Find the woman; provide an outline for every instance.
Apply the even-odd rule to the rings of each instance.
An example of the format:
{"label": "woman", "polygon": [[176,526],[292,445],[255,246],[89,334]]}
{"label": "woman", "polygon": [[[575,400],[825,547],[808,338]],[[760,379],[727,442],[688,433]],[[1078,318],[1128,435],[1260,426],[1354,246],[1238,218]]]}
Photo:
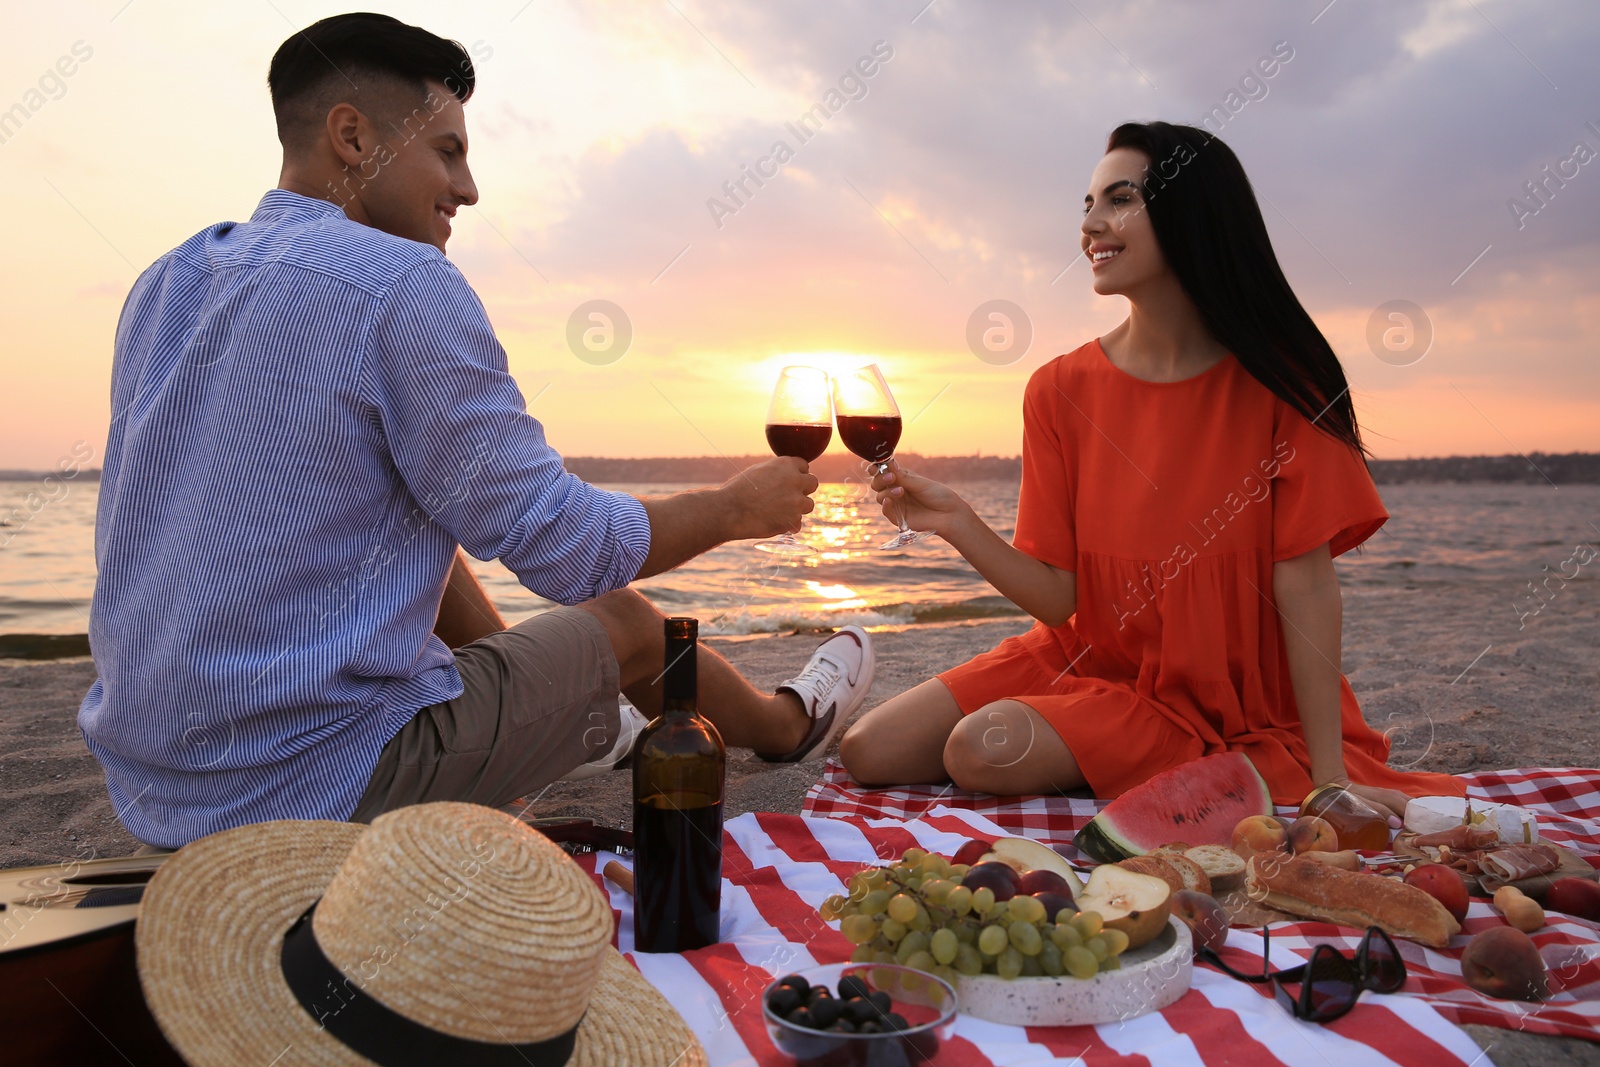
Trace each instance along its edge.
{"label": "woman", "polygon": [[1279,803],[1297,805],[1318,785],[1337,781],[1399,816],[1408,795],[1463,794],[1463,784],[1449,775],[1404,773],[1387,767],[1388,740],[1368,726],[1340,669],[1341,600],[1332,559],[1370,537],[1388,517],[1370,477],[1341,364],[1281,274],[1247,177],[1231,149],[1202,129],[1159,122],[1118,126],[1092,176],[1080,231],[1097,294],[1126,296],[1130,317],[1109,333],[1039,368],[1024,392],[1023,475],[1014,543],[1008,546],[953,490],[895,466],[872,482],[886,515],[941,534],[1000,592],[1038,621],[1031,630],[882,704],[853,725],[840,742],[842,763],[864,785],[951,781],[965,789],[1008,795],[1085,787],[1106,799],[1180,763],[1229,749],[1247,754]]}

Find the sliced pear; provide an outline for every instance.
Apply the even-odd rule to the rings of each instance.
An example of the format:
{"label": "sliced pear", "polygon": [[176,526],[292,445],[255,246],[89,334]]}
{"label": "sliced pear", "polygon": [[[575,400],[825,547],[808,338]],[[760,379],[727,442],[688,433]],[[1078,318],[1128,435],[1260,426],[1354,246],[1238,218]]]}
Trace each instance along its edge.
{"label": "sliced pear", "polygon": [[1075,902],[1080,911],[1092,911],[1100,914],[1105,927],[1121,930],[1129,939],[1129,948],[1136,948],[1155,938],[1167,924],[1171,913],[1171,887],[1163,879],[1110,864],[1104,864],[1094,869],[1086,886]]}
{"label": "sliced pear", "polygon": [[1075,899],[1083,890],[1084,884],[1082,880],[1062,856],[1051,848],[1037,841],[1021,837],[1002,837],[995,841],[990,852],[983,855],[978,862],[1001,862],[1024,874],[1031,870],[1048,870],[1061,876],[1072,890],[1072,895]]}

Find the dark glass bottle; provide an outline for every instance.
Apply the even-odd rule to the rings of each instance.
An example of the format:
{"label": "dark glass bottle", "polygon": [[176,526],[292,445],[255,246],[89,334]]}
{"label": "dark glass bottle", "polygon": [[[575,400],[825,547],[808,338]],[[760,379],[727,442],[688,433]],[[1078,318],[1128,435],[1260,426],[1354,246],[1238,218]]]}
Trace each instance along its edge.
{"label": "dark glass bottle", "polygon": [[633,751],[635,870],[634,931],[637,950],[649,952],[680,952],[717,943],[719,935],[725,747],[715,726],[697,713],[697,620],[671,617],[664,622],[666,639],[662,713],[643,729]]}

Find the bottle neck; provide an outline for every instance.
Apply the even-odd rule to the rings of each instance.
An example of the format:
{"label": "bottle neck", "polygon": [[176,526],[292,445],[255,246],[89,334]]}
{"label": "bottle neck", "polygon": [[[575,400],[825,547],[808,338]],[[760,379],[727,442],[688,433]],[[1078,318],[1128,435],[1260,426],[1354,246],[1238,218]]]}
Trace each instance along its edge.
{"label": "bottle neck", "polygon": [[697,709],[697,668],[696,639],[692,636],[679,636],[669,632],[666,639],[665,664],[663,675],[663,714],[694,714]]}

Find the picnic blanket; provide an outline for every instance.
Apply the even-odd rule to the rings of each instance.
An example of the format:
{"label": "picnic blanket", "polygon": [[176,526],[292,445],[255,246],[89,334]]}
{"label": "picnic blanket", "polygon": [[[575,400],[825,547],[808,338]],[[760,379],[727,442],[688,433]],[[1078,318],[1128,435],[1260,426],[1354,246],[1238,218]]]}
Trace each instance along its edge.
{"label": "picnic blanket", "polygon": [[[1400,942],[1411,978],[1404,993],[1381,999],[1364,994],[1362,1002],[1425,1002],[1451,1021],[1600,1040],[1600,926],[1551,911],[1544,929],[1532,936],[1545,958],[1553,995],[1541,1005],[1499,1000],[1472,991],[1461,980],[1460,957],[1469,935],[1503,922],[1487,901],[1473,900],[1462,934],[1449,949],[1435,951],[1407,942]],[[1043,840],[1083,863],[1091,862],[1071,848],[1072,837],[1103,805],[1094,799],[1056,796],[1003,797],[966,793],[947,785],[870,790],[857,785],[837,762],[830,761],[821,780],[809,792],[803,809],[807,816],[864,823],[883,819],[916,820],[955,810],[977,813],[1011,833]],[[1471,798],[1526,807],[1536,813],[1541,837],[1579,852],[1593,866],[1600,867],[1600,769],[1525,768],[1463,774]],[[1353,950],[1360,938],[1325,923],[1304,922],[1273,925],[1273,967],[1291,964],[1278,958],[1279,944],[1308,956],[1309,946],[1326,941]],[[1360,1021],[1349,1026],[1353,1035],[1395,1059],[1410,1040],[1393,1027],[1378,1033],[1363,1031]],[[1255,931],[1231,930],[1228,945],[1259,956],[1260,936]],[[1197,968],[1196,986],[1209,994],[1211,983],[1200,983],[1199,974],[1220,975],[1210,968]]]}
{"label": "picnic blanket", "polygon": [[[681,955],[633,952],[630,896],[607,880],[599,879],[617,915],[618,947],[677,1008],[705,1046],[712,1065],[793,1065],[773,1047],[765,1029],[760,999],[768,983],[783,974],[847,960],[852,946],[817,914],[818,905],[858,868],[896,858],[909,846],[949,854],[970,836],[998,836],[1005,828],[972,811],[937,805],[909,821],[852,815],[821,817],[750,813],[725,824],[721,943]],[[1024,1027],[1001,1025],[961,1015],[937,1062],[944,1067],[991,1067],[1053,1063],[1100,1065],[1300,1065],[1326,1067],[1330,1064],[1479,1065],[1490,1063],[1477,1045],[1422,997],[1363,995],[1353,1012],[1327,1026],[1297,1023],[1260,987],[1239,983],[1214,970],[1196,966],[1190,993],[1163,1011],[1089,1027]],[[1317,941],[1339,941],[1334,927],[1307,923],[1272,937],[1273,966],[1289,966],[1291,951],[1305,956]],[[1229,944],[1260,958],[1260,937],[1248,931],[1231,931]],[[579,856],[589,870],[603,870],[610,853]],[[1421,962],[1409,943],[1402,943],[1409,968]]]}

